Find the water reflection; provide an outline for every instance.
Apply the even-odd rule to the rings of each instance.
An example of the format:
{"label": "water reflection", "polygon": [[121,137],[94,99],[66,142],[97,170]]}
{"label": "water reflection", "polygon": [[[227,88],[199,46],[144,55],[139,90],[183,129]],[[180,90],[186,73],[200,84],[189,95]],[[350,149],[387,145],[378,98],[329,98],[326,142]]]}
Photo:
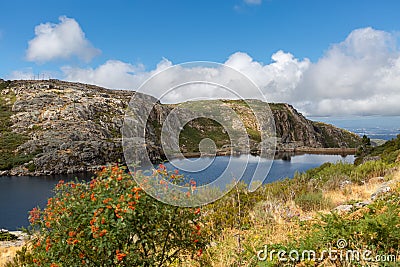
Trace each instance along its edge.
{"label": "water reflection", "polygon": [[[89,172],[84,174],[64,175],[36,177],[20,176],[22,177],[8,176],[0,177],[0,228],[4,228],[14,230],[22,226],[28,226],[28,211],[36,206],[45,207],[48,198],[54,194],[51,192],[60,179],[67,181],[75,180],[76,176],[79,180],[89,181],[93,175]],[[317,167],[326,162],[333,162],[342,161],[352,163],[354,160],[354,156],[326,155],[316,155],[306,154],[290,156],[290,160],[277,159],[273,160],[269,173],[265,172],[266,176],[264,183],[275,181],[287,177],[293,177],[295,172],[302,172],[312,168]],[[223,173],[229,162],[229,156],[221,156],[213,159],[209,167],[200,172],[195,172],[181,171],[188,179],[192,178],[199,184],[206,184],[211,182],[217,177]],[[249,155],[240,155],[242,156],[232,157],[231,177],[240,176],[235,172],[235,168],[242,165],[244,161],[248,161],[242,180],[247,183],[250,180],[259,161],[263,164],[268,165],[268,160]],[[174,163],[179,163],[180,159],[175,159],[170,162],[165,164],[170,171],[175,169]],[[209,163],[210,159],[203,159],[193,159],[191,163],[203,165],[205,160]]]}

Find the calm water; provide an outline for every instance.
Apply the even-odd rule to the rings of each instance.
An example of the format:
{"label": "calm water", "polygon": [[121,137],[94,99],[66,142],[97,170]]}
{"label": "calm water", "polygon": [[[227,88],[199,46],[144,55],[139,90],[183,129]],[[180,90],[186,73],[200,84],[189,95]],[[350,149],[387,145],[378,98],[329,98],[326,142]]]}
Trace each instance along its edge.
{"label": "calm water", "polygon": [[[303,172],[311,168],[314,168],[319,166],[326,162],[336,162],[341,161],[350,163],[354,163],[354,156],[350,155],[346,156],[334,155],[305,154],[301,155],[292,156],[290,160],[285,160],[277,159],[273,160],[271,168],[263,183],[267,183],[288,177],[293,177],[296,172]],[[221,175],[227,167],[230,157],[228,156],[220,156],[213,158],[199,158],[191,159],[191,163],[186,160],[187,164],[181,163],[184,161],[177,159],[175,159],[164,165],[170,170],[179,169],[181,174],[182,174],[189,179],[195,180],[198,185],[207,184],[213,181],[217,177]],[[248,182],[253,175],[259,161],[259,156],[244,155],[230,158],[233,166],[240,165],[248,160],[247,168],[246,168],[242,177],[242,181]],[[190,169],[189,164],[194,164],[199,166],[203,166],[205,161],[211,162],[209,166],[202,171],[196,172],[185,171],[184,169]],[[267,159],[262,159],[260,164],[270,164]]]}
{"label": "calm water", "polygon": [[[59,176],[33,177],[28,177],[24,176],[20,177],[0,177],[0,228],[4,228],[14,230],[22,226],[28,226],[28,211],[37,206],[44,207],[48,198],[52,196],[52,191],[59,180],[69,181],[74,180],[77,175],[61,175]],[[301,172],[319,166],[325,162],[335,162],[339,161],[354,162],[354,156],[348,156],[344,157],[337,155],[305,155],[292,156],[290,161],[278,160],[274,160],[270,171],[265,182],[270,182],[287,177],[292,177],[296,171]],[[181,171],[184,175],[194,179],[199,183],[208,183],[220,175],[226,167],[230,157],[221,156],[215,158],[210,166],[201,172],[195,173],[185,171]],[[250,156],[250,161],[244,173],[244,181],[248,180],[251,176],[258,161],[258,157]],[[239,162],[247,159],[246,155],[232,158],[233,162]],[[174,160],[169,163],[164,164],[170,169],[175,169],[174,165],[180,160]],[[92,174],[80,174],[78,179],[90,180]],[[198,164],[202,164],[206,159],[198,159]]]}
{"label": "calm water", "polygon": [[0,228],[4,228],[10,230],[15,230],[22,226],[26,227],[29,225],[28,220],[28,211],[37,206],[45,207],[48,198],[53,195],[53,189],[59,180],[70,181],[74,181],[77,176],[79,180],[85,180],[89,181],[93,174],[86,174],[65,175],[53,176],[40,176],[36,177],[22,176],[0,176]]}

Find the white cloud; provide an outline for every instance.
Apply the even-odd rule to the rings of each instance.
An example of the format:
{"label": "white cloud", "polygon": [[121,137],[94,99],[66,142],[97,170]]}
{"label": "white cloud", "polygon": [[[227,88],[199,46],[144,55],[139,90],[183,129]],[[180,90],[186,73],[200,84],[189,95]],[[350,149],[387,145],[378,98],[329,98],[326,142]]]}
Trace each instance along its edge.
{"label": "white cloud", "polygon": [[155,73],[172,65],[170,61],[163,59],[154,71],[148,72],[144,71],[144,66],[140,64],[135,66],[131,64],[116,60],[109,60],[95,69],[91,68],[84,69],[82,68],[77,68],[66,66],[62,68],[66,80],[94,84],[108,88],[119,89],[128,89],[135,90],[148,78]]}
{"label": "white cloud", "polygon": [[7,80],[30,80],[35,78],[35,76],[32,70],[31,69],[28,69],[24,70],[17,70],[10,72],[12,73],[8,75],[4,78]]}
{"label": "white cloud", "polygon": [[87,62],[100,53],[100,50],[93,47],[86,37],[79,24],[73,19],[61,15],[59,24],[47,23],[41,24],[35,27],[35,37],[29,41],[26,53],[26,60],[42,63],[56,59],[68,59],[75,56]]}
{"label": "white cloud", "polygon": [[396,44],[396,35],[370,28],[363,28],[352,31],[343,42],[332,45],[322,58],[310,66],[309,70],[304,74],[304,78],[296,90],[296,98],[301,98],[305,103],[298,105],[309,114],[318,115],[343,114],[400,114],[400,105],[395,105],[392,100],[400,100],[400,52]]}
{"label": "white cloud", "polygon": [[263,93],[268,101],[281,102],[286,102],[290,100],[294,90],[296,89],[302,78],[304,72],[308,69],[310,62],[308,59],[299,60],[294,58],[292,54],[279,51],[272,55],[271,59],[274,61],[270,64],[266,65],[262,63],[255,61],[247,54],[238,52],[230,56],[230,58],[224,63],[227,65],[239,70],[253,80]]}
{"label": "white cloud", "polygon": [[[317,116],[334,115],[371,115],[375,114],[386,115],[400,115],[400,58],[400,51],[397,45],[397,35],[369,28],[363,28],[352,31],[343,42],[331,45],[324,55],[315,64],[306,59],[299,59],[287,52],[279,51],[271,55],[272,63],[266,64],[255,60],[246,53],[238,52],[231,55],[224,64],[239,70],[253,80],[264,94],[267,100],[273,102],[287,102],[293,105],[305,114]],[[62,69],[67,80],[91,83],[111,88],[137,89],[142,83],[152,75],[172,65],[170,61],[163,59],[153,71],[146,71],[142,65],[134,65],[118,61],[109,61],[94,69],[86,69],[67,67]],[[232,96],[225,91],[208,86],[198,86],[194,89],[178,90],[172,92],[163,98],[163,102],[179,102],[198,97],[215,98],[227,98]],[[224,72],[205,67],[189,69],[179,69],[166,77],[164,82],[194,80],[198,80],[204,77],[211,76],[223,84],[230,79]],[[165,90],[161,85],[150,89],[153,96],[159,97]],[[245,98],[251,98],[256,96],[244,88],[239,88],[238,93]]]}

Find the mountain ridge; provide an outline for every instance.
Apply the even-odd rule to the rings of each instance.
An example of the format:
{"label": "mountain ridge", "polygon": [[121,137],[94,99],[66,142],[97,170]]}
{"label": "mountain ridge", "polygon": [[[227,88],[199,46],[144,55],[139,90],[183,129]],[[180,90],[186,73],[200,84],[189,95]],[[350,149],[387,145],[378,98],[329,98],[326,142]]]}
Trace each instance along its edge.
{"label": "mountain ridge", "polygon": [[[0,80],[0,105],[1,109],[0,140],[1,147],[0,165],[1,175],[43,175],[92,171],[107,163],[117,162],[123,158],[121,131],[123,125],[124,115],[134,91],[108,89],[92,85],[55,80],[22,80],[8,81]],[[277,150],[292,152],[332,148],[335,152],[357,147],[360,143],[360,138],[354,134],[330,125],[308,120],[290,105],[282,103],[270,103],[270,107],[275,121],[277,145]],[[196,153],[197,140],[205,136],[214,137],[217,148],[221,149],[228,144],[220,125],[208,121],[199,123],[194,120],[185,126],[179,137],[181,151]],[[163,121],[174,106],[156,102],[146,127],[146,146],[153,162],[165,159],[160,143],[159,131]],[[260,133],[248,107],[239,100],[219,100],[237,112],[243,121],[250,139],[250,150],[257,151],[259,143]],[[261,105],[268,104],[260,101]]]}

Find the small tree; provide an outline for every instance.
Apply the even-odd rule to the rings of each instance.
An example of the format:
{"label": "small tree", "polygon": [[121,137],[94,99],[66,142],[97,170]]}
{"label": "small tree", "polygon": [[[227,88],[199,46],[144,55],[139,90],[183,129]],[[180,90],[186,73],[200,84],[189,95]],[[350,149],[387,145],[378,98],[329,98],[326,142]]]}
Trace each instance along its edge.
{"label": "small tree", "polygon": [[[135,182],[123,167],[114,166],[102,169],[90,183],[78,182],[59,183],[56,187],[54,197],[48,200],[47,207],[43,210],[35,208],[30,213],[30,220],[33,232],[32,247],[32,263],[27,266],[166,266],[172,263],[178,263],[185,256],[199,259],[206,244],[206,239],[202,229],[200,209],[181,208],[164,204],[147,195]],[[172,174],[163,169],[162,173],[166,178],[177,177],[176,173]]]}

